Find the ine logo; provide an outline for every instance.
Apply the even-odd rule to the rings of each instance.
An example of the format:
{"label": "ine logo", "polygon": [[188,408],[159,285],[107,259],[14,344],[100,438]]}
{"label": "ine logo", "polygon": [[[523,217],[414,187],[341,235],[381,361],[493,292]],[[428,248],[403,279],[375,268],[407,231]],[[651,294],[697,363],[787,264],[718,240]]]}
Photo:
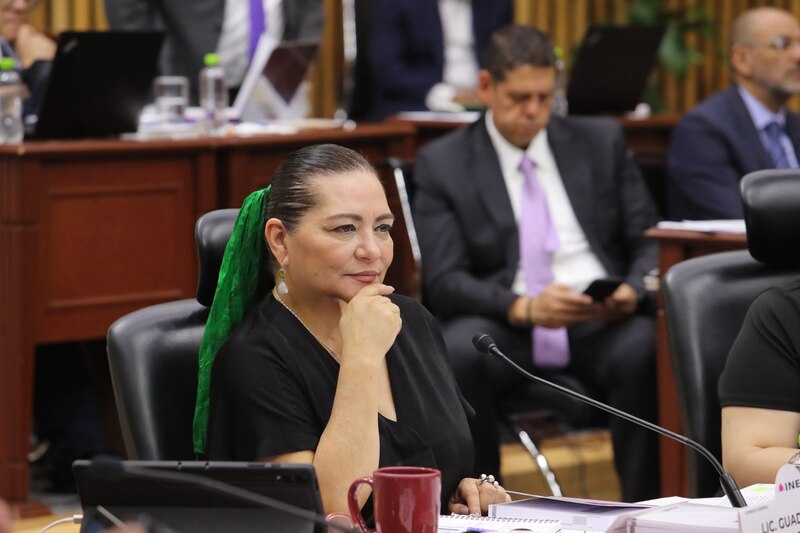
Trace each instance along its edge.
{"label": "ine logo", "polygon": [[798,480],[788,481],[778,485],[778,491],[783,492],[784,490],[788,491],[798,489],[800,489],[800,479],[796,479]]}

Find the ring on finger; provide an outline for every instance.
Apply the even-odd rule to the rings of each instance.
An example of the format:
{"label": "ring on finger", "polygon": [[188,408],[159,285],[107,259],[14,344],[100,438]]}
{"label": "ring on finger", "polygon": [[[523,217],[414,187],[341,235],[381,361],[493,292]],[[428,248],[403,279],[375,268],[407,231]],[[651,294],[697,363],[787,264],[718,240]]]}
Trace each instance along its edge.
{"label": "ring on finger", "polygon": [[480,479],[478,484],[479,486],[485,484],[483,483],[488,483],[494,487],[498,487],[500,482],[496,481],[496,480],[494,475],[491,475],[481,474]]}

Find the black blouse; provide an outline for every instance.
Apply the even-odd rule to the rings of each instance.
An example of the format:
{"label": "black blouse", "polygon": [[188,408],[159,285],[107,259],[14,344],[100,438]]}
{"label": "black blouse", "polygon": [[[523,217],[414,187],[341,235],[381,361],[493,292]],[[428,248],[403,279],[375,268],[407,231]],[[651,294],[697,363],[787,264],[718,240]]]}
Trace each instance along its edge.
{"label": "black blouse", "polygon": [[[263,457],[304,450],[315,450],[330,417],[338,378],[339,365],[298,320],[270,294],[256,306],[217,354],[212,371],[208,447],[209,459],[250,461]],[[444,343],[434,318],[417,301],[393,294],[391,300],[399,306],[403,322],[401,331],[386,357],[397,418],[396,422],[379,415],[380,457],[379,466],[415,465],[436,468],[442,472],[442,511],[447,512],[447,502],[462,478],[471,475],[473,451],[466,413],[472,411],[461,395],[448,362]],[[363,510],[365,516],[371,516],[371,500]]]}

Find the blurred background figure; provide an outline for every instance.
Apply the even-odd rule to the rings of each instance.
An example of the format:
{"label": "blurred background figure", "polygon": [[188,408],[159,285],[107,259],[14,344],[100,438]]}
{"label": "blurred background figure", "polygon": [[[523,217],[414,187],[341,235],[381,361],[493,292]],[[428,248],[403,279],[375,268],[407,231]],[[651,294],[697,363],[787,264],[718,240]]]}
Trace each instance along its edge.
{"label": "blurred background figure", "polygon": [[186,76],[189,80],[192,100],[196,102],[198,95],[197,77],[202,67],[205,54],[214,52],[218,53],[226,75],[226,84],[235,94],[242,81],[260,35],[265,32],[278,41],[286,40],[317,39],[321,36],[324,17],[321,0],[191,0],[105,0],[106,15],[111,30],[162,30],[166,32],[166,38],[160,61],[161,74]]}
{"label": "blurred background figure", "polygon": [[38,5],[39,0],[0,0],[0,52],[3,57],[9,56],[14,57],[17,64],[21,71],[22,77],[30,93],[30,97],[24,102],[23,115],[27,115],[35,111],[50,70],[50,63],[55,53],[55,42],[48,36],[34,28],[28,21],[28,13]]}
{"label": "blurred background figure", "polygon": [[375,0],[373,7],[372,43],[369,52],[370,56],[373,106],[370,119],[379,121],[398,112],[428,110],[457,111],[478,102],[476,87],[480,61],[492,31],[512,22],[512,1],[505,0]]}

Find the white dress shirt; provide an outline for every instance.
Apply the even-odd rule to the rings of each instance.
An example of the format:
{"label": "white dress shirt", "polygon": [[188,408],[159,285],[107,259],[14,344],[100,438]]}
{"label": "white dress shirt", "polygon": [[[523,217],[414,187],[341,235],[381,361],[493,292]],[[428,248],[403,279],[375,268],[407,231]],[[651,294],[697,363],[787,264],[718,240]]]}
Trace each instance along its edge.
{"label": "white dress shirt", "polygon": [[[249,62],[250,13],[248,0],[226,0],[221,35],[217,47],[217,52],[220,58],[220,62],[225,72],[226,84],[229,88],[239,86],[244,78]],[[262,0],[265,17],[265,31],[277,41],[281,40],[283,34],[284,24],[282,6],[282,0]]]}
{"label": "white dress shirt", "polygon": [[[493,123],[493,116],[490,110],[485,117],[488,132],[498,158],[515,219],[519,224],[522,192],[524,178],[518,167],[524,153],[535,163],[537,176],[544,191],[549,209],[561,246],[553,256],[552,267],[555,281],[567,285],[576,292],[583,291],[591,281],[607,277],[607,272],[591,249],[570,202],[549,144],[546,129],[542,129],[524,151],[512,144],[502,136]],[[512,288],[513,293],[522,295],[527,294],[525,276],[519,263]]]}
{"label": "white dress shirt", "polygon": [[454,103],[453,99],[460,90],[472,90],[476,88],[479,67],[475,55],[473,25],[472,0],[438,0],[438,4],[443,33],[444,57],[443,79],[430,89],[426,97],[426,104],[431,110],[442,111],[463,111],[463,106]]}

